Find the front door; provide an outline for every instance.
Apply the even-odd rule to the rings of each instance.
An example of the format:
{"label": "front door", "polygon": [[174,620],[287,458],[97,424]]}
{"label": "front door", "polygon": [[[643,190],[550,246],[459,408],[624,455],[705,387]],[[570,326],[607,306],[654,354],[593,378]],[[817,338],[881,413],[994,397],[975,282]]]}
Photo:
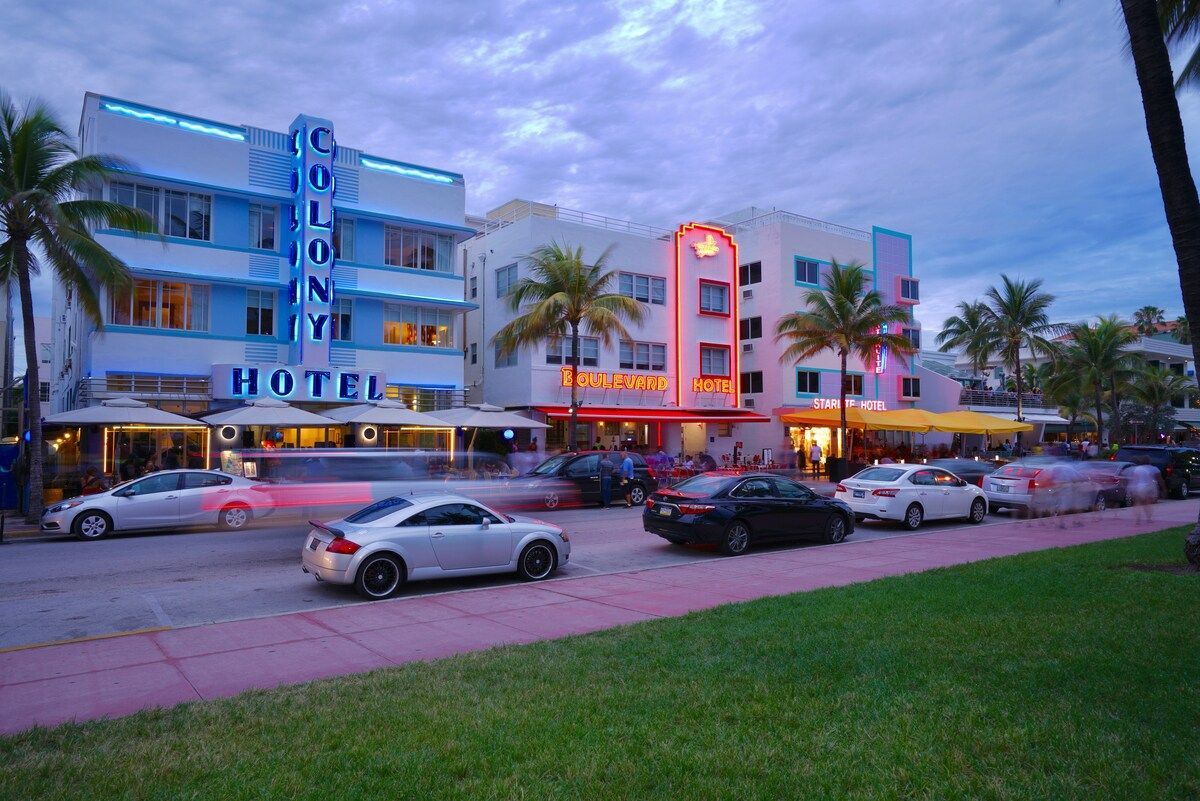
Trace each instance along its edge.
{"label": "front door", "polygon": [[737,516],[747,521],[755,535],[762,538],[769,538],[783,534],[778,528],[779,510],[783,503],[775,497],[775,490],[768,479],[760,477],[752,477],[743,481],[730,492],[730,496],[737,499]]}
{"label": "front door", "polygon": [[[565,477],[575,485],[580,495],[581,501],[586,504],[597,503],[600,499],[600,478],[599,474],[600,456],[596,454],[589,454],[573,460],[566,468]],[[614,485],[620,482],[614,474]]]}
{"label": "front door", "polygon": [[180,472],[152,474],[133,483],[122,491],[122,495],[117,498],[115,523],[118,529],[133,529],[177,526],[179,521],[179,492]]}
{"label": "front door", "polygon": [[815,494],[806,488],[782,478],[772,478],[771,482],[779,505],[774,513],[775,517],[774,528],[787,536],[822,533],[828,513],[828,508],[820,506]]}
{"label": "front door", "polygon": [[511,531],[509,526],[493,514],[473,504],[457,503],[435,507],[425,512],[430,540],[439,566],[446,571],[492,567],[507,564],[512,559]]}
{"label": "front door", "polygon": [[933,476],[942,496],[941,516],[955,518],[964,518],[969,516],[971,504],[975,497],[968,486],[960,486],[960,481],[956,476],[944,471],[936,470]]}
{"label": "front door", "polygon": [[181,525],[211,525],[217,523],[219,512],[225,505],[231,492],[232,479],[215,472],[187,472],[183,474],[183,482],[179,492],[179,503],[178,518]]}
{"label": "front door", "polygon": [[923,516],[927,519],[935,519],[942,516],[944,504],[942,492],[942,488],[938,486],[935,477],[935,471],[931,469],[926,469],[915,472],[909,479],[915,490],[913,494],[923,509]]}

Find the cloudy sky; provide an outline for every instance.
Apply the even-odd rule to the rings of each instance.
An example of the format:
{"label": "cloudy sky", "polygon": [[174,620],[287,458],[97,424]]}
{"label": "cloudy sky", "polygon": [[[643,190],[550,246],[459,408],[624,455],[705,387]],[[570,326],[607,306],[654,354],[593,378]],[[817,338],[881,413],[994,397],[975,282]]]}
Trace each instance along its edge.
{"label": "cloudy sky", "polygon": [[[17,97],[41,96],[74,128],[87,89],[220,120],[283,130],[299,111],[330,117],[347,145],[466,174],[470,211],[483,211],[516,196],[667,226],[750,205],[780,208],[857,227],[878,225],[911,233],[924,298],[919,317],[933,330],[960,299],[973,299],[1002,272],[1044,278],[1063,320],[1157,304],[1173,316],[1182,312],[1175,268],[1116,0],[923,0],[866,2],[702,0],[634,2],[389,2],[74,0],[9,0],[0,34],[0,83]],[[1185,98],[1185,126],[1196,128],[1200,100]]]}

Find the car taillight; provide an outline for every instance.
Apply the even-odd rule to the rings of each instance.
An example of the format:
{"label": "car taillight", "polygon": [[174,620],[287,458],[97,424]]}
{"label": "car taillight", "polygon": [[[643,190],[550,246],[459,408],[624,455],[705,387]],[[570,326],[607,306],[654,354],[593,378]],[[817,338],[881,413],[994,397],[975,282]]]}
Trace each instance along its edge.
{"label": "car taillight", "polygon": [[648,497],[645,503],[645,504],[647,508],[651,508],[654,504],[654,500]]}
{"label": "car taillight", "polygon": [[1033,492],[1038,486],[1038,483],[1036,479],[1029,479],[1028,484],[1028,488],[1029,492]]}
{"label": "car taillight", "polygon": [[1174,470],[1173,465],[1167,464],[1163,469],[1164,475],[1168,476],[1172,475]]}
{"label": "car taillight", "polygon": [[877,489],[872,492],[872,496],[885,497],[897,497],[898,489]]}
{"label": "car taillight", "polygon": [[344,538],[338,537],[331,541],[326,548],[327,553],[332,553],[346,555],[351,555],[360,549],[360,545]]}
{"label": "car taillight", "polygon": [[680,513],[687,515],[698,515],[707,513],[715,509],[715,505],[703,504],[679,504]]}
{"label": "car taillight", "polygon": [[980,475],[975,478],[973,483],[982,488],[984,484],[984,475]]}
{"label": "car taillight", "polygon": [[847,491],[847,488],[843,484],[839,483],[835,487],[835,492],[839,492],[843,493]]}

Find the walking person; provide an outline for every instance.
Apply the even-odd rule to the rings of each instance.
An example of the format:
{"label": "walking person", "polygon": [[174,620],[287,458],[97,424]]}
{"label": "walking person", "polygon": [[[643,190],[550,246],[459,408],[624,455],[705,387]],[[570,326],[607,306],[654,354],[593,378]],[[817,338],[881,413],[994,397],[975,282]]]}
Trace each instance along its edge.
{"label": "walking person", "polygon": [[820,445],[814,440],[809,450],[809,459],[811,467],[813,480],[819,477],[822,455],[822,450]]}
{"label": "walking person", "polygon": [[634,463],[627,448],[625,454],[620,466],[620,476],[624,494],[626,508],[632,508],[632,480],[634,477]]}
{"label": "walking person", "polygon": [[609,508],[611,503],[612,485],[613,474],[616,466],[610,457],[609,452],[602,453],[599,465],[600,495],[600,504],[601,508]]}
{"label": "walking person", "polygon": [[1166,495],[1166,486],[1159,469],[1151,465],[1147,457],[1138,457],[1128,472],[1127,490],[1132,500],[1135,510],[1135,522],[1152,522],[1152,507],[1161,495]]}

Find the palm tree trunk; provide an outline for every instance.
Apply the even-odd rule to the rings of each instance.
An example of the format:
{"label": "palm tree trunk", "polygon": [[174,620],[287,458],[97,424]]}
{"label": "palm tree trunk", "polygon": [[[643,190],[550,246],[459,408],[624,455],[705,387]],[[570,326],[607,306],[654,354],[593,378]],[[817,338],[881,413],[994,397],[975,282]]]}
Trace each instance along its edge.
{"label": "palm tree trunk", "polygon": [[1016,417],[1017,421],[1021,421],[1023,418],[1022,393],[1023,389],[1020,360],[1019,359],[1019,342],[1014,353],[1016,400],[1016,406],[1017,410]]}
{"label": "palm tree trunk", "polygon": [[843,351],[840,355],[840,392],[839,403],[840,415],[839,448],[838,457],[843,459],[847,457],[845,452],[847,424],[846,403],[847,354]]}
{"label": "palm tree trunk", "polygon": [[1104,419],[1102,408],[1102,387],[1098,382],[1095,392],[1096,416],[1097,425],[1096,438],[1098,442],[1103,437]]}
{"label": "palm tree trunk", "polygon": [[38,349],[34,317],[30,277],[29,273],[30,261],[28,250],[24,242],[14,242],[15,271],[20,294],[26,363],[25,389],[26,401],[26,426],[30,434],[28,457],[28,478],[29,500],[26,512],[26,523],[39,524],[43,508],[43,441]]}
{"label": "palm tree trunk", "polygon": [[574,450],[578,415],[578,404],[577,383],[578,367],[580,359],[580,337],[577,323],[571,323],[571,350],[572,356],[570,363],[572,380],[571,385],[571,401],[568,438],[568,450]]}
{"label": "palm tree trunk", "polygon": [[1118,388],[1115,374],[1110,376],[1110,389],[1112,409],[1110,416],[1110,435],[1108,439],[1110,445],[1118,441],[1120,420],[1119,409],[1119,401]]}

